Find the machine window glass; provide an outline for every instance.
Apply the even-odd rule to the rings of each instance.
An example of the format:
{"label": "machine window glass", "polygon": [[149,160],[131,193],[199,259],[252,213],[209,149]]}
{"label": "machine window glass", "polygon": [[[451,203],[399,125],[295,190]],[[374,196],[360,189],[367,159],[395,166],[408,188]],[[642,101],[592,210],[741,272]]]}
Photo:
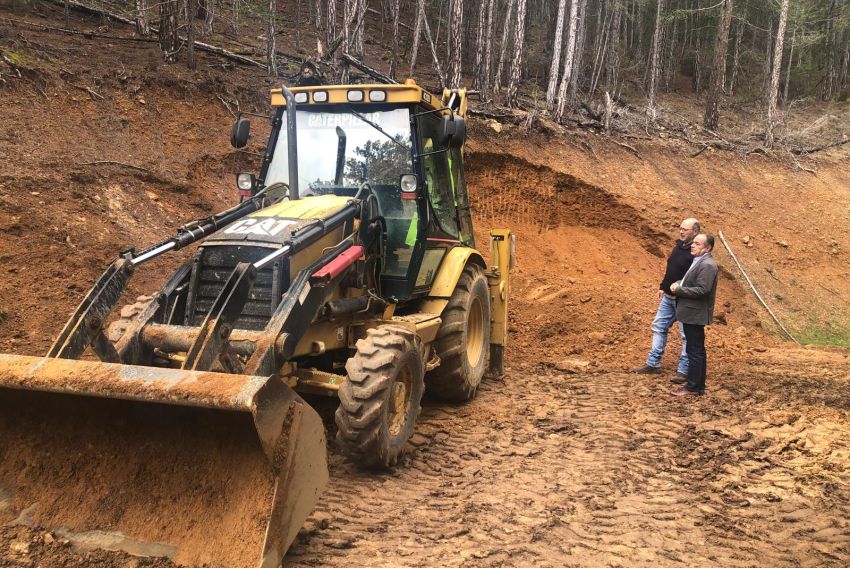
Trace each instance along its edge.
{"label": "machine window glass", "polygon": [[[381,213],[387,223],[386,262],[383,275],[406,277],[418,230],[417,200],[401,200],[400,177],[412,173],[412,146],[409,109],[376,105],[345,105],[338,108],[299,108],[297,112],[299,191],[301,197],[325,194],[354,195],[363,182],[369,182],[377,199]],[[288,182],[288,150],[285,112],[272,159],[266,172],[264,182],[266,186],[279,182]]]}
{"label": "machine window glass", "polygon": [[442,260],[446,252],[445,248],[433,248],[425,251],[423,259],[415,285],[418,288],[424,286],[430,285],[434,278]]}
{"label": "machine window glass", "polygon": [[[459,233],[457,222],[457,206],[455,194],[455,185],[458,181],[457,172],[453,173],[452,161],[448,152],[443,151],[424,156],[422,160],[428,197],[437,222],[443,231],[452,236],[457,237]],[[438,142],[438,130],[440,123],[433,115],[423,115],[418,118],[421,148],[424,154],[442,149]]]}

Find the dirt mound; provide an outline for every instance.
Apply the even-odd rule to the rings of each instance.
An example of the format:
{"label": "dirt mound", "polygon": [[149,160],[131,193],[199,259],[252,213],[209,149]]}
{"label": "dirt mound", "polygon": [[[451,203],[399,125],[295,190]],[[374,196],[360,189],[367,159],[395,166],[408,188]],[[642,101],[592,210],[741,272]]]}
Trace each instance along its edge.
{"label": "dirt mound", "polygon": [[[649,324],[657,306],[656,292],[672,242],[670,237],[653,228],[641,212],[602,189],[572,176],[505,154],[471,152],[468,156],[467,179],[472,190],[472,207],[476,218],[478,243],[486,243],[488,226],[508,226],[517,234],[518,263],[512,287],[511,310],[511,341],[518,365],[540,364],[575,370],[633,367],[643,361],[650,342]],[[717,310],[717,327],[709,329],[709,346],[732,357],[752,346],[753,331],[746,331],[758,318],[746,301],[747,292],[723,269],[719,286],[721,302]],[[759,341],[765,341],[763,334],[756,332]]]}

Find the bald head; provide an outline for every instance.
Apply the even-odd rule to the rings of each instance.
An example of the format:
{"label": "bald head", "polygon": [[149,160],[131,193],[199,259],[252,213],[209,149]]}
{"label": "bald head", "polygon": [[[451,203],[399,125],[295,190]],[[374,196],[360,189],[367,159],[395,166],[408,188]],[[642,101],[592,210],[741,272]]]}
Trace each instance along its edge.
{"label": "bald head", "polygon": [[700,233],[700,225],[697,219],[693,218],[687,218],[682,221],[679,228],[679,238],[686,243],[692,241],[695,236]]}

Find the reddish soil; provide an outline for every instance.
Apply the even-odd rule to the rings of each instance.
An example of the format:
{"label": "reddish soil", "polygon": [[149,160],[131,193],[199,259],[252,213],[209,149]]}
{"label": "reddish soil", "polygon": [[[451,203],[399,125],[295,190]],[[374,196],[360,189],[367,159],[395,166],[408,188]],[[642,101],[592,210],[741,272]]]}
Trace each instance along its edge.
{"label": "reddish soil", "polygon": [[[518,235],[518,262],[512,286],[507,376],[485,382],[475,402],[457,407],[426,401],[409,454],[392,473],[361,472],[330,447],[331,484],[287,557],[288,566],[698,565],[847,566],[850,560],[850,349],[797,346],[782,339],[720,243],[714,252],[722,271],[715,324],[708,329],[709,368],[708,395],[687,402],[668,396],[670,374],[648,377],[627,372],[645,358],[657,286],[675,228],[683,217],[697,216],[710,232],[722,231],[766,300],[795,335],[818,329],[847,333],[850,290],[850,151],[826,151],[804,161],[811,174],[775,158],[704,152],[669,140],[629,141],[638,155],[600,136],[577,130],[560,137],[546,130],[473,122],[466,164],[480,244],[486,247],[488,226],[510,226]],[[199,71],[159,64],[155,44],[116,42],[14,27],[0,18],[0,48],[26,53],[24,75],[0,85],[4,109],[0,142],[0,352],[43,354],[88,288],[121,247],[154,243],[182,223],[230,205],[235,199],[232,174],[253,166],[228,146],[230,116],[219,97],[262,111],[268,86],[260,71],[220,68],[221,60],[200,54]],[[107,469],[94,469],[83,448],[56,485],[32,472],[51,500],[66,486],[89,511],[99,494],[88,492],[86,481],[116,474],[114,491],[134,487],[151,498],[138,530],[162,529],[165,541],[203,528],[190,513],[211,505],[224,525],[255,521],[215,497],[238,492],[249,510],[251,485],[265,485],[264,468],[242,437],[206,416],[192,425],[207,432],[206,443],[189,451],[191,432],[182,432],[163,455],[145,435],[167,439],[169,422],[142,427],[118,413],[112,430],[95,433],[87,422],[65,422],[48,408],[41,431],[15,423],[12,403],[0,419],[3,430],[48,437],[54,448],[77,447],[86,440],[111,449]],[[56,530],[0,523],[0,566],[172,566],[171,562],[80,548]],[[216,552],[211,565],[235,565],[250,539],[235,545],[245,531],[193,535]],[[139,271],[127,298],[154,290],[180,259]],[[190,503],[162,503],[162,480],[198,485]],[[15,472],[16,445],[0,443],[0,478]],[[0,521],[7,522],[14,497],[0,491]],[[73,529],[86,524],[70,507],[60,521]],[[43,6],[40,24],[60,22],[59,11]],[[314,401],[332,430],[332,401]],[[142,445],[143,451],[128,457],[123,448]],[[79,28],[94,29],[95,21],[78,20]],[[663,369],[672,374],[673,358],[669,352]],[[90,86],[102,100],[73,85]],[[0,7],[0,16],[23,17]],[[100,510],[99,522],[115,511]]]}

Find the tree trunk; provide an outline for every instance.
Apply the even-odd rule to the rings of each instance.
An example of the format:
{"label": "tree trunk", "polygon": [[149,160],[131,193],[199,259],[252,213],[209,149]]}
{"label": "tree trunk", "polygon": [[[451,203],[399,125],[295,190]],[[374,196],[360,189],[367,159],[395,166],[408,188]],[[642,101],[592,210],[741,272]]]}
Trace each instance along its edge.
{"label": "tree trunk", "polygon": [[[570,75],[569,94],[569,98],[568,103],[570,107],[574,107],[577,101],[578,95],[578,89],[581,78],[586,41],[587,29],[586,21],[587,7],[587,0],[581,0],[577,10],[577,16],[574,53],[572,67]],[[572,41],[568,37],[568,41]]]}
{"label": "tree trunk", "polygon": [[240,4],[241,0],[232,0],[232,14],[231,29],[234,33],[238,33],[239,29],[240,9]]}
{"label": "tree trunk", "polygon": [[450,33],[449,84],[450,88],[460,88],[462,83],[463,23],[463,0],[452,0],[451,4]]}
{"label": "tree trunk", "polygon": [[567,44],[564,56],[563,67],[553,118],[557,121],[561,120],[565,112],[567,100],[567,92],[571,82],[575,54],[577,23],[578,23],[578,0],[570,0],[570,11],[568,31]]}
{"label": "tree trunk", "polygon": [[669,90],[672,77],[674,71],[678,66],[675,60],[675,51],[678,38],[678,32],[677,30],[679,18],[674,18],[667,43],[667,55],[663,64],[662,65],[662,75],[664,79],[664,86],[665,90]]}
{"label": "tree trunk", "polygon": [[494,92],[499,92],[502,84],[502,75],[507,54],[508,40],[508,33],[510,28],[511,16],[515,4],[515,0],[509,0],[505,16],[502,36],[502,40],[500,48],[500,54],[496,73],[494,77],[493,88]]}
{"label": "tree trunk", "polygon": [[566,0],[559,0],[558,12],[554,40],[554,48],[550,69],[548,86],[546,96],[547,107],[551,112],[554,108],[555,98],[559,75],[561,48],[563,41],[563,30],[567,4]]}
{"label": "tree trunk", "polygon": [[[344,53],[348,53],[352,44],[352,24],[355,17],[358,0],[343,0],[342,31],[342,40],[338,50]],[[337,80],[338,84],[349,84],[349,72],[348,63],[343,60],[339,60],[337,67]]]}
{"label": "tree trunk", "polygon": [[663,9],[663,0],[657,0],[656,18],[649,64],[650,71],[649,75],[648,106],[647,110],[650,122],[654,122],[656,117],[656,111],[655,104],[659,62],[659,53],[661,44],[662,26],[662,22],[661,18]]}
{"label": "tree trunk", "polygon": [[774,143],[774,129],[776,125],[776,111],[779,79],[782,57],[784,36],[788,12],[789,0],[782,0],[779,23],[777,29],[776,39],[774,43],[773,61],[770,85],[768,93],[767,121],[766,128],[765,144],[768,148],[772,148]]}
{"label": "tree trunk", "polygon": [[481,81],[481,98],[486,99],[489,95],[491,83],[492,54],[493,38],[493,34],[495,22],[495,10],[496,0],[488,0],[487,14],[486,35],[484,54],[484,58],[481,72],[482,76]]}
{"label": "tree trunk", "polygon": [[336,38],[337,33],[336,28],[336,0],[327,0],[327,9],[326,32],[326,44],[329,48]]}
{"label": "tree trunk", "polygon": [[606,93],[616,93],[616,88],[618,80],[618,74],[620,67],[620,36],[619,32],[621,24],[622,12],[621,4],[615,1],[612,5],[612,20],[609,35],[609,48],[605,66],[606,72],[605,87]]}
{"label": "tree trunk", "polygon": [[178,12],[178,4],[177,0],[160,0],[160,15],[159,38],[159,45],[165,61],[170,63],[175,62],[178,48],[177,20]]}
{"label": "tree trunk", "polygon": [[714,130],[718,127],[719,119],[719,107],[726,75],[726,60],[733,5],[733,0],[723,0],[718,25],[710,81],[709,89],[704,117],[704,126],[709,129]]}
{"label": "tree trunk", "polygon": [[[591,73],[591,81],[590,88],[588,92],[591,97],[595,91],[598,83],[599,77],[605,64],[608,43],[610,35],[610,21],[612,14],[611,10],[606,12],[601,26],[597,26],[600,34],[596,41],[593,69]],[[603,11],[600,6],[600,13]]]}
{"label": "tree trunk", "polygon": [[215,0],[197,0],[197,5],[193,2],[188,5],[188,8],[195,9],[196,7],[198,16],[202,18],[203,22],[202,31],[203,35],[210,35],[213,30],[213,22],[215,10]]}
{"label": "tree trunk", "polygon": [[829,100],[832,98],[835,85],[836,77],[834,50],[835,45],[834,28],[835,11],[836,1],[832,0],[826,21],[826,29],[824,34],[825,48],[825,63],[823,79],[821,83],[822,86],[821,95],[822,100]]}
{"label": "tree trunk", "polygon": [[271,77],[276,78],[278,74],[276,58],[276,28],[275,24],[276,12],[276,0],[269,0],[268,28],[267,31],[267,58],[268,72]]}
{"label": "tree trunk", "polygon": [[790,47],[789,54],[788,64],[786,70],[785,80],[782,100],[784,105],[787,105],[789,93],[789,86],[791,73],[791,69],[793,60],[794,50],[796,39],[796,27],[792,34],[792,39]]}
{"label": "tree trunk", "polygon": [[767,91],[769,86],[771,75],[771,65],[772,59],[771,54],[772,54],[774,38],[773,33],[773,21],[770,20],[767,35],[764,71],[764,90]]}
{"label": "tree trunk", "polygon": [[301,18],[302,0],[296,0],[295,13],[294,17],[295,37],[295,46],[296,52],[300,51],[301,43]]}
{"label": "tree trunk", "polygon": [[195,0],[185,0],[186,5],[187,25],[187,64],[189,68],[193,70],[196,69],[196,64],[194,44],[195,38],[194,28],[195,12]]}
{"label": "tree trunk", "polygon": [[[441,89],[446,88],[446,79],[439,61],[439,59],[427,16],[427,14],[424,14],[423,21],[425,29],[425,33],[432,57],[432,61],[437,74]],[[423,12],[424,10],[424,0],[420,0],[423,6]]]}
{"label": "tree trunk", "polygon": [[485,73],[483,71],[483,66],[486,41],[487,37],[487,17],[491,0],[480,0],[477,23],[476,46],[475,62],[473,69],[473,88],[483,91],[482,87],[484,82]]}
{"label": "tree trunk", "polygon": [[146,37],[150,35],[150,27],[148,11],[148,0],[135,0],[136,14],[136,31],[138,35]]}
{"label": "tree trunk", "polygon": [[847,41],[843,58],[842,68],[840,76],[839,96],[844,96],[848,85],[848,71],[850,71],[850,41]]}
{"label": "tree trunk", "polygon": [[734,51],[732,72],[728,89],[728,93],[730,97],[734,95],[734,89],[738,72],[739,66],[740,46],[742,37],[744,30],[742,19],[738,24],[736,32],[736,37]]}
{"label": "tree trunk", "polygon": [[[522,75],[522,61],[524,54],[525,27],[527,7],[527,0],[518,0],[514,41],[514,54],[510,71],[510,78],[507,91],[507,104],[511,107],[517,106],[518,92],[519,85]],[[461,0],[455,0],[456,3]]]}
{"label": "tree trunk", "polygon": [[414,28],[412,43],[412,50],[411,55],[409,76],[414,78],[414,71],[418,53],[419,43],[422,31],[422,26],[425,15],[424,0],[418,0],[417,3],[416,22]]}
{"label": "tree trunk", "polygon": [[356,0],[355,18],[353,19],[352,24],[358,24],[353,32],[354,48],[356,54],[361,57],[363,56],[365,47],[364,42],[366,24],[365,23],[365,15],[368,9],[367,0]]}
{"label": "tree trunk", "polygon": [[400,0],[390,0],[391,13],[392,17],[392,39],[391,56],[389,72],[389,76],[395,80],[397,71],[399,44],[399,39],[398,32],[399,28],[400,6]]}

